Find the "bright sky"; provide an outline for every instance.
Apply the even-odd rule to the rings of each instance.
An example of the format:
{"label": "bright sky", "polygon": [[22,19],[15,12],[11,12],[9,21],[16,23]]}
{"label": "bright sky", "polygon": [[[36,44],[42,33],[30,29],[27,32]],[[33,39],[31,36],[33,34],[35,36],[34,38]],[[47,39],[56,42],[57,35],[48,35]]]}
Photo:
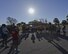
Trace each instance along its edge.
{"label": "bright sky", "polygon": [[[46,19],[51,22],[52,22],[55,17],[59,18],[60,21],[66,18],[65,16],[68,14],[68,0],[0,0],[0,24],[5,23],[6,23],[6,18],[8,17],[12,17],[17,19],[19,21],[17,22],[25,21],[23,22],[28,22],[34,19],[40,19],[41,18]],[[28,10],[29,8],[33,8],[35,11],[35,13],[31,15],[31,14],[28,13]]]}

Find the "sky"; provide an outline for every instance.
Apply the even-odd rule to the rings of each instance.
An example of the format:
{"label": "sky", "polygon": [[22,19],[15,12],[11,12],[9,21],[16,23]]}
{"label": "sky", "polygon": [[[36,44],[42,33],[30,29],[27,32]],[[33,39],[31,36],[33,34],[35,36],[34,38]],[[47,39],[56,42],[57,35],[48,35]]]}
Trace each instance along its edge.
{"label": "sky", "polygon": [[[20,22],[24,22],[28,23],[30,21],[35,20],[33,19],[38,20],[42,18],[43,19],[47,19],[48,22],[53,22],[53,19],[56,18],[57,18],[61,21],[65,19],[66,19],[66,15],[68,14],[68,0],[0,0],[0,24],[6,23],[7,19],[7,17],[11,17],[17,19],[18,23]],[[29,8],[33,8],[35,11],[35,13],[33,14],[29,14],[28,11]]]}

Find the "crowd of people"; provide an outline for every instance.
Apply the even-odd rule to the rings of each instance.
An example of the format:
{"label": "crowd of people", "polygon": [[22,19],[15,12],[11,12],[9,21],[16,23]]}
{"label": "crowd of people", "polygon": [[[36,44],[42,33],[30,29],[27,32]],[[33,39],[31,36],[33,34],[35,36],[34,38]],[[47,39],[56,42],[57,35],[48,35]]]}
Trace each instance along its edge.
{"label": "crowd of people", "polygon": [[[25,41],[28,36],[30,32],[34,33],[33,32],[36,30],[33,28],[27,28],[29,27],[26,28],[25,24],[24,26],[18,25],[12,24],[14,25],[8,26],[6,24],[2,24],[2,26],[0,28],[0,39],[2,39],[1,43],[2,41],[2,46],[1,47],[9,48],[7,47],[9,47],[8,44],[8,38],[11,37],[12,37],[12,44],[8,53],[8,54],[13,53],[14,53],[14,49],[16,52],[17,54],[18,52],[18,46],[20,43],[22,38],[24,37],[25,39]],[[30,31],[30,30],[31,30],[31,31]]]}
{"label": "crowd of people", "polygon": [[0,27],[0,32],[2,40],[2,47],[6,47],[5,48],[9,47],[7,43],[8,38],[11,36],[12,38],[13,43],[12,44],[9,52],[7,53],[10,54],[12,50],[16,49],[17,52],[18,50],[18,37],[19,33],[18,35],[18,30],[16,26],[13,24],[11,28],[12,28],[10,32],[9,30],[5,24],[2,24],[1,29]]}
{"label": "crowd of people", "polygon": [[[2,24],[1,28],[0,26],[0,34],[2,41],[2,47],[6,47],[5,48],[9,47],[7,41],[9,37],[12,37],[12,41],[13,41],[9,51],[8,54],[13,53],[14,53],[14,49],[15,50],[17,54],[19,50],[18,49],[18,45],[20,44],[22,37],[25,37],[25,41],[28,36],[30,32],[31,34],[32,32],[32,36],[31,39],[34,40],[35,40],[34,33],[35,31],[36,34],[41,34],[42,33],[44,29],[42,29],[31,27],[26,27],[25,25],[23,26],[19,25],[15,26],[15,24],[14,24],[9,27],[5,24]],[[52,25],[53,24],[49,23],[49,27],[44,30],[52,32],[55,31],[60,35],[60,29],[59,27],[56,31],[56,27],[53,27],[52,29]],[[63,30],[64,35],[66,35],[65,29],[65,25],[62,30]],[[40,36],[40,35],[36,37],[39,38],[40,38]],[[40,41],[40,40],[39,39],[39,41]],[[34,44],[34,41],[33,42]],[[12,51],[13,51],[13,52],[12,53]]]}

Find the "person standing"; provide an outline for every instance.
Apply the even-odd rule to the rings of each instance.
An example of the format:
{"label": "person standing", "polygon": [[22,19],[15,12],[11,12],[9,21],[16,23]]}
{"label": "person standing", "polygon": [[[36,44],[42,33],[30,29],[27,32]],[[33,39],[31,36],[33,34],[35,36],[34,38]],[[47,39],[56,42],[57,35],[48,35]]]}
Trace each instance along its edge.
{"label": "person standing", "polygon": [[2,24],[1,28],[2,36],[3,42],[2,40],[2,45],[6,47],[9,47],[7,45],[8,33],[9,32],[6,25],[4,24]]}
{"label": "person standing", "polygon": [[17,54],[18,52],[18,39],[19,41],[18,33],[19,33],[17,28],[14,24],[12,27],[11,35],[12,37],[12,41],[13,41],[10,49],[8,53],[8,54],[16,52]]}
{"label": "person standing", "polygon": [[63,26],[62,31],[63,29],[63,35],[66,36],[66,26]]}

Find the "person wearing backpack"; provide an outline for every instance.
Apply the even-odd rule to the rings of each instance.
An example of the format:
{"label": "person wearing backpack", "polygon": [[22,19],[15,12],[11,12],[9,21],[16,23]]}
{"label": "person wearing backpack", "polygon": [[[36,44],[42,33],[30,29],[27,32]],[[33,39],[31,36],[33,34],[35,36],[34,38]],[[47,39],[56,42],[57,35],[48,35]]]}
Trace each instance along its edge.
{"label": "person wearing backpack", "polygon": [[4,24],[3,23],[1,27],[2,37],[3,41],[2,42],[2,46],[9,47],[7,45],[8,33],[9,32],[6,25]]}

